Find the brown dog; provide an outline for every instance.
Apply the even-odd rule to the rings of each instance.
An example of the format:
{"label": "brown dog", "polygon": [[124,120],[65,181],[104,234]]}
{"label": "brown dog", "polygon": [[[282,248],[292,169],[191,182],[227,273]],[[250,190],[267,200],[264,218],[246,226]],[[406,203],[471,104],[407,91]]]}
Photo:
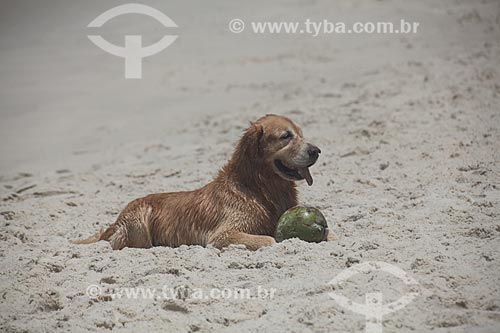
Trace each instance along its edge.
{"label": "brown dog", "polygon": [[237,146],[230,161],[225,165],[214,180],[203,187],[194,191],[154,194],[132,201],[121,213],[116,222],[106,230],[78,243],[90,243],[102,240],[110,241],[113,249],[128,247],[148,248],[154,246],[205,245],[210,244],[218,248],[226,247],[232,244],[242,244],[252,250],[275,243],[274,237],[278,218],[288,209],[297,205],[297,193],[295,181],[305,179],[310,186],[314,182],[308,168],[315,163],[321,152],[319,148],[305,141],[301,129],[291,120],[285,117],[274,115],[268,115],[258,120],[247,129]]}

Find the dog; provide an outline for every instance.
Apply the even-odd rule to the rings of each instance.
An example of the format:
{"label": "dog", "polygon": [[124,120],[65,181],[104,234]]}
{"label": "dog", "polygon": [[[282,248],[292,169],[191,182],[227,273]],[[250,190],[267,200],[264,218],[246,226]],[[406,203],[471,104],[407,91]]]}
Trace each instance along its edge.
{"label": "dog", "polygon": [[[212,182],[194,191],[177,192],[153,194],[131,201],[118,217],[115,223],[90,238],[74,242],[80,244],[86,244],[104,240],[109,241],[113,249],[134,248],[149,248],[154,246],[211,245],[220,249],[233,244],[240,244],[251,250],[275,244],[274,236],[279,218],[288,209],[298,204],[296,182],[305,179],[309,186],[314,183],[309,168],[318,160],[321,150],[304,139],[301,128],[287,117],[275,115],[267,115],[250,124],[239,141],[231,158]],[[328,239],[335,239],[334,235],[330,232]]]}

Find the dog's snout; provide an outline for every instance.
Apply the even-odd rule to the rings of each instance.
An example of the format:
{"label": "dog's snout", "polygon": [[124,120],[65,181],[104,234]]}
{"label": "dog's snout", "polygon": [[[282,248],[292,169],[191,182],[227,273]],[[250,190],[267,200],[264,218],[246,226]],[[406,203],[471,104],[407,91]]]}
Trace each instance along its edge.
{"label": "dog's snout", "polygon": [[308,153],[310,157],[316,159],[318,158],[321,151],[318,147],[310,144],[308,149]]}

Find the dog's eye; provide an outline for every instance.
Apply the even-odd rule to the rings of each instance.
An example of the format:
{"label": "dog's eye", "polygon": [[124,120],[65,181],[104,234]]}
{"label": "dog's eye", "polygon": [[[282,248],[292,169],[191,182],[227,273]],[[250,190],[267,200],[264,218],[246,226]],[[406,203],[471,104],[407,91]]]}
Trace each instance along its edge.
{"label": "dog's eye", "polygon": [[283,140],[287,140],[292,138],[293,136],[293,134],[289,131],[287,131],[287,132],[282,135],[281,135],[280,139]]}

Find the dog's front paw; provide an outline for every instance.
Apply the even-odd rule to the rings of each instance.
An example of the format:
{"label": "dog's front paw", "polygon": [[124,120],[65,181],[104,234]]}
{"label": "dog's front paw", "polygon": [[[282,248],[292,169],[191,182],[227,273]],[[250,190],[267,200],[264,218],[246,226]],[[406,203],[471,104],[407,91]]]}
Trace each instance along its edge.
{"label": "dog's front paw", "polygon": [[262,238],[260,239],[262,246],[263,247],[267,246],[271,246],[275,244],[276,244],[276,240],[272,237],[268,236],[262,236]]}

